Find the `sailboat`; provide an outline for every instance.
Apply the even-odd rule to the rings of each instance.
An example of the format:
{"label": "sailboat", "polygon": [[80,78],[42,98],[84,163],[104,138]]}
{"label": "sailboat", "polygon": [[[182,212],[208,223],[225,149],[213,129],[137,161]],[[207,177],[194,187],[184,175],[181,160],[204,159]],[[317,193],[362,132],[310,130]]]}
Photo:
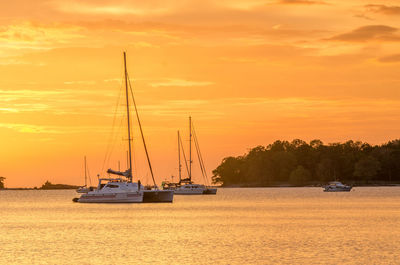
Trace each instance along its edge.
{"label": "sailboat", "polygon": [[[167,190],[174,190],[174,193],[180,195],[191,195],[212,194],[216,194],[217,189],[201,184],[195,184],[192,180],[192,162],[193,164],[192,155],[192,136],[193,136],[200,167],[202,174],[204,179],[207,180],[207,175],[201,153],[196,134],[193,128],[193,124],[190,116],[189,118],[189,166],[188,166],[185,153],[179,131],[178,132],[178,161],[179,179],[179,183],[168,182],[164,182],[163,188]],[[181,159],[181,150],[184,157],[185,164],[188,175],[187,178],[182,179],[181,168],[182,170]]]}
{"label": "sailboat", "polygon": [[173,202],[173,191],[167,191],[159,190],[156,185],[154,189],[150,190],[144,190],[143,184],[142,186],[139,179],[137,183],[133,182],[132,165],[132,150],[131,143],[132,139],[131,135],[130,112],[128,86],[129,85],[133,103],[141,134],[150,170],[154,184],[155,184],[154,177],[142,130],[140,121],[128,75],[126,63],[126,54],[124,51],[125,88],[127,112],[128,154],[128,169],[123,172],[111,169],[106,170],[108,174],[117,175],[117,178],[99,178],[98,186],[96,190],[90,191],[84,194],[79,198],[76,198],[72,201],[83,203],[119,203],[126,202],[131,203],[154,202]]}
{"label": "sailboat", "polygon": [[91,189],[91,187],[88,187],[87,184],[87,170],[88,172],[87,165],[86,156],[84,156],[84,173],[85,185],[80,187],[75,191],[78,193],[86,193],[90,191]]}

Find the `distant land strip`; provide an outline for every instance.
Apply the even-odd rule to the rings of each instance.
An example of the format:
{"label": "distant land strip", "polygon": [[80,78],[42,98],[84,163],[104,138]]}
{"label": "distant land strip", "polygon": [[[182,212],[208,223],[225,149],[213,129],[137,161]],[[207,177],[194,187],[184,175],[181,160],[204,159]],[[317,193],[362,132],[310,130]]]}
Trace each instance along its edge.
{"label": "distant land strip", "polygon": [[64,184],[52,184],[51,182],[47,181],[40,187],[38,189],[37,187],[31,188],[7,188],[3,186],[3,188],[0,188],[0,189],[7,190],[51,190],[70,189],[75,189],[79,188],[79,186]]}

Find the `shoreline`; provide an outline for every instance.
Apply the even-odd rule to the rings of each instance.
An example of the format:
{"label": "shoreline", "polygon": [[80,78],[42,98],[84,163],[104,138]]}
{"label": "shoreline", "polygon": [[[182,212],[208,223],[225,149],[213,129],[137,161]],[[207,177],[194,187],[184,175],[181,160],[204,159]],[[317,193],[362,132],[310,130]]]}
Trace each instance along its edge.
{"label": "shoreline", "polygon": [[[321,188],[325,185],[322,184],[320,185],[305,185],[301,186],[287,185],[234,185],[218,186],[214,186],[212,187],[219,188]],[[46,188],[45,189],[41,188],[6,188],[0,189],[0,191],[5,190],[74,190],[77,188]],[[353,185],[353,187],[400,187],[400,183],[392,183],[388,184],[365,184]]]}
{"label": "shoreline", "polygon": [[[282,184],[270,185],[248,185],[244,184],[246,185],[228,185],[216,186],[219,188],[289,188],[310,187],[310,188],[314,187],[318,187],[322,188],[327,184],[319,184],[299,185]],[[353,187],[400,187],[400,183],[382,183],[360,184],[362,183],[358,184],[354,183],[356,184],[349,184]]]}
{"label": "shoreline", "polygon": [[77,188],[44,188],[46,189],[38,188],[2,188],[4,189],[0,189],[0,191],[3,190],[74,190]]}

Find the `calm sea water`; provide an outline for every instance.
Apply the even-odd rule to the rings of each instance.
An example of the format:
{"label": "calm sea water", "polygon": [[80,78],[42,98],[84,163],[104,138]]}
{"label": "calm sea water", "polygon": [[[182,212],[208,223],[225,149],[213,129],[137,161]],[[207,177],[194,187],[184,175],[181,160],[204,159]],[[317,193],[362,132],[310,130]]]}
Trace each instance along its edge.
{"label": "calm sea water", "polygon": [[278,264],[400,264],[400,187],[360,188],[348,193],[324,193],[321,188],[251,188],[219,189],[217,195],[199,196],[175,196],[173,204],[77,204],[70,200],[77,195],[74,191],[0,191],[0,264]]}

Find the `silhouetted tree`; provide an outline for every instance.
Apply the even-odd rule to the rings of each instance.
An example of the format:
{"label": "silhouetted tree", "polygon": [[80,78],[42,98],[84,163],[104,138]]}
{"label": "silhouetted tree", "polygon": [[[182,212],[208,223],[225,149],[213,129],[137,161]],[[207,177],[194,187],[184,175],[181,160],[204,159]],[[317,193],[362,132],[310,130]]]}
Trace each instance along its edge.
{"label": "silhouetted tree", "polygon": [[1,176],[0,177],[0,189],[4,189],[5,188],[4,181],[6,178]]}
{"label": "silhouetted tree", "polygon": [[374,157],[370,156],[368,156],[361,158],[355,165],[354,176],[359,177],[357,178],[363,179],[367,181],[371,180],[377,173],[380,168],[380,163]]}
{"label": "silhouetted tree", "polygon": [[291,172],[290,177],[290,183],[297,185],[303,185],[308,181],[311,179],[311,175],[309,171],[302,166],[301,165]]}

